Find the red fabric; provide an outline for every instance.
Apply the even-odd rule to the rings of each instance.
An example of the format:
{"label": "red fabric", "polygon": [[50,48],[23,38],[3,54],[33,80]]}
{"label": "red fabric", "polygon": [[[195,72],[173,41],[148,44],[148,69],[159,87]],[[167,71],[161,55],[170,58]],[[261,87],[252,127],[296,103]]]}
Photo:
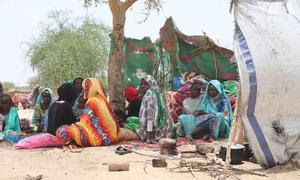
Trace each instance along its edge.
{"label": "red fabric", "polygon": [[196,83],[200,85],[201,89],[205,89],[206,88],[206,84],[202,82],[201,81],[196,79],[196,80],[193,81],[193,83]]}
{"label": "red fabric", "polygon": [[28,104],[29,106],[29,99],[32,94],[30,93],[16,93],[12,98],[12,99],[13,104],[17,105],[19,102],[23,105],[27,106]]}
{"label": "red fabric", "polygon": [[178,92],[170,91],[169,90],[166,94],[166,99],[167,105],[172,117],[174,123],[177,123],[178,121],[178,116],[182,114],[182,109],[183,105],[182,104],[185,98],[187,98],[187,96],[182,94]]}
{"label": "red fabric", "polygon": [[139,99],[138,92],[136,88],[132,86],[125,88],[124,92],[125,94],[126,99],[130,102],[134,100]]}

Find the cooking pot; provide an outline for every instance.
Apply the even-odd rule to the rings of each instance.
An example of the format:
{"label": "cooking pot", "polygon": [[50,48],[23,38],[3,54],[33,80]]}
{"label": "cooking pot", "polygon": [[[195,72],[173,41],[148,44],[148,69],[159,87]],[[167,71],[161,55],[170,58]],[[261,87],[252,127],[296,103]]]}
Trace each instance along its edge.
{"label": "cooking pot", "polygon": [[[231,164],[239,164],[244,160],[245,154],[245,146],[244,146],[240,144],[236,144],[231,146]],[[223,161],[226,161],[226,155],[227,149],[227,145],[221,145],[221,147],[219,153],[219,157],[222,158]]]}

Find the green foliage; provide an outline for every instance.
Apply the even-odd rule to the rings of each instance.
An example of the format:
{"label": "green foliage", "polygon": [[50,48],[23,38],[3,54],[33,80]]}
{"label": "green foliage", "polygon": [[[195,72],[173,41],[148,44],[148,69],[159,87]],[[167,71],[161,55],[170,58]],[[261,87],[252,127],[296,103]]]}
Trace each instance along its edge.
{"label": "green foliage", "polygon": [[32,89],[37,86],[41,84],[40,80],[38,76],[34,76],[30,78],[27,83],[28,83],[30,89]]}
{"label": "green foliage", "polygon": [[106,82],[107,72],[107,65],[109,54],[109,37],[110,29],[104,25],[98,23],[94,20],[88,17],[81,18],[76,21],[70,18],[66,12],[55,11],[49,14],[48,24],[44,25],[43,29],[39,37],[31,42],[27,54],[31,67],[35,70],[37,70],[39,80],[44,86],[57,87],[62,83],[77,76],[80,76],[84,78],[89,77],[94,77],[102,79]]}
{"label": "green foliage", "polygon": [[2,82],[2,84],[4,91],[8,91],[12,89],[16,89],[17,86],[12,82]]}

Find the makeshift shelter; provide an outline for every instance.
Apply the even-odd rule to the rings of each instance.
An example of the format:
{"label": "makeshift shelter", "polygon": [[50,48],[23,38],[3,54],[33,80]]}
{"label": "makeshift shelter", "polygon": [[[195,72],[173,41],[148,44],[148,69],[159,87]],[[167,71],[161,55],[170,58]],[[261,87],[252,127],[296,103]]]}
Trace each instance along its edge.
{"label": "makeshift shelter", "polygon": [[163,50],[165,53],[169,54],[170,58],[170,66],[171,74],[178,74],[184,72],[196,72],[205,76],[209,79],[228,80],[237,80],[237,68],[236,64],[230,61],[234,54],[231,50],[217,46],[209,37],[205,35],[200,36],[188,36],[182,33],[176,26],[171,17],[167,19],[164,25],[160,30],[160,36],[158,44]]}
{"label": "makeshift shelter", "polygon": [[[148,36],[140,40],[131,38],[124,38],[123,64],[124,84],[126,86],[138,86],[139,82],[137,74],[139,70],[145,73],[153,75],[156,79],[162,90],[170,90],[173,76],[185,72],[194,72],[203,75],[209,79],[218,79],[222,81],[227,80],[237,80],[237,67],[236,63],[229,60],[234,59],[233,51],[217,46],[207,35],[199,36],[188,36],[179,31],[173,22],[172,18],[168,18],[164,25],[160,30],[160,37],[157,43],[153,43]],[[113,38],[111,42],[112,48],[114,45]]]}
{"label": "makeshift shelter", "polygon": [[[294,153],[300,152],[300,95],[299,97],[300,87],[296,82],[300,77],[300,53],[299,49],[300,45],[300,17],[291,12],[300,12],[300,8],[293,5],[294,11],[290,10],[286,4],[287,0],[240,0],[236,2],[234,9],[234,16],[236,21],[235,40],[235,52],[237,59],[241,85],[241,110],[242,118],[246,134],[255,156],[257,160],[261,165],[269,167],[287,162],[291,158]],[[293,1],[293,3],[299,4],[299,2]]]}

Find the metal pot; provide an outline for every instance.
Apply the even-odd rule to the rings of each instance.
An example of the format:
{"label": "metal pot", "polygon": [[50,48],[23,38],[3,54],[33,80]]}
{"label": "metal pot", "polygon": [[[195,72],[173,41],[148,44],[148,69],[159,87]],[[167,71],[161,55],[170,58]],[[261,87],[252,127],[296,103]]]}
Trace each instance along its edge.
{"label": "metal pot", "polygon": [[245,142],[244,147],[245,145],[245,153],[244,160],[246,161],[250,159],[253,155],[253,154],[248,142]]}
{"label": "metal pot", "polygon": [[[244,160],[245,154],[245,146],[244,146],[240,144],[236,144],[231,146],[231,164],[239,164]],[[227,145],[221,145],[221,147],[219,153],[219,157],[222,158],[223,161],[226,161],[226,155],[227,149]]]}

